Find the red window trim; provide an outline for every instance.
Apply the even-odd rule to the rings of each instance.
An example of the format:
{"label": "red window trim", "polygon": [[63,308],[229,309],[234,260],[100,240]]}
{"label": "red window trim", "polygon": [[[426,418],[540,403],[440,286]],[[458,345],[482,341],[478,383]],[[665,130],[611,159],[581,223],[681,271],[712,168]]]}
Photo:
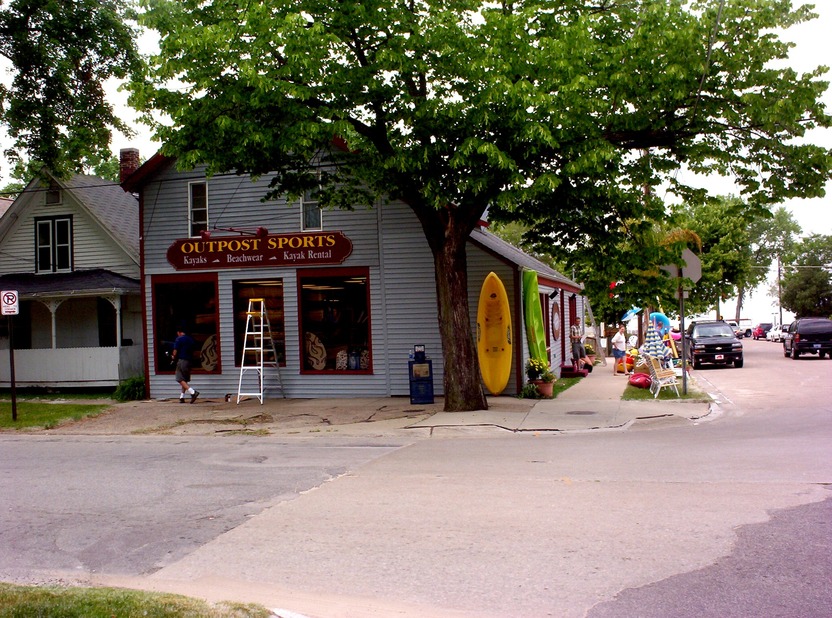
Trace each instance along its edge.
{"label": "red window trim", "polygon": [[[372,336],[372,323],[371,296],[370,292],[371,280],[368,267],[347,267],[341,268],[297,269],[297,310],[298,321],[297,325],[299,346],[298,351],[300,375],[371,375],[374,371]],[[356,276],[363,276],[367,279],[366,294],[366,299],[368,314],[367,318],[369,361],[367,370],[338,370],[331,369],[317,370],[305,368],[304,348],[302,292],[302,285],[305,278],[331,277],[343,277]]]}

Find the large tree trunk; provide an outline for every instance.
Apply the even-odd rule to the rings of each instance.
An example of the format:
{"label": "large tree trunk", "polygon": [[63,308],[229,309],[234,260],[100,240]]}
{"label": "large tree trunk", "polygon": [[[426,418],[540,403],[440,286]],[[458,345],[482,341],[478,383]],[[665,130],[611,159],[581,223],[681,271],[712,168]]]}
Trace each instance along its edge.
{"label": "large tree trunk", "polygon": [[438,320],[444,360],[444,374],[445,412],[483,410],[488,408],[481,382],[477,351],[473,336],[469,310],[466,246],[468,237],[479,217],[472,218],[471,214],[449,209],[442,211],[414,208],[421,222],[434,258],[435,278],[438,303]]}
{"label": "large tree trunk", "polygon": [[739,326],[739,324],[741,313],[743,307],[745,291],[745,286],[741,284],[738,288],[736,309],[735,316],[735,320]]}

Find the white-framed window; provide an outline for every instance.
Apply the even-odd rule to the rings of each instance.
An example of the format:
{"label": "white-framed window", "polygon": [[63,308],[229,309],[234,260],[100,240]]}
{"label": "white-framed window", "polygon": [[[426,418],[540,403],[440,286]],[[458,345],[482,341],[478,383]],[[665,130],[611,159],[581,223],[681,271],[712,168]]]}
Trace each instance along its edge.
{"label": "white-framed window", "polygon": [[199,236],[201,232],[208,230],[208,206],[207,183],[203,181],[189,183],[189,237]]}
{"label": "white-framed window", "polygon": [[311,190],[304,192],[300,202],[301,210],[301,231],[315,231],[322,230],[322,212],[317,194],[318,188],[314,191]]}
{"label": "white-framed window", "polygon": [[35,230],[36,272],[41,273],[66,272],[72,271],[72,216],[58,216],[47,218],[40,218],[35,220]]}

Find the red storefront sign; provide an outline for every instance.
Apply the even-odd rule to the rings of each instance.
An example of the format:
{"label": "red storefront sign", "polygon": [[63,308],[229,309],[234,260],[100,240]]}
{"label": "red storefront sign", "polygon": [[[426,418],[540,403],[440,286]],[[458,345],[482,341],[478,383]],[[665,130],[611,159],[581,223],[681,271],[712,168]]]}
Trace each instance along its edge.
{"label": "red storefront sign", "polygon": [[227,268],[329,265],[342,263],[352,252],[352,242],[341,232],[311,232],[291,234],[273,234],[260,237],[256,236],[222,237],[203,239],[198,238],[178,239],[167,250],[166,259],[177,270],[216,269]]}

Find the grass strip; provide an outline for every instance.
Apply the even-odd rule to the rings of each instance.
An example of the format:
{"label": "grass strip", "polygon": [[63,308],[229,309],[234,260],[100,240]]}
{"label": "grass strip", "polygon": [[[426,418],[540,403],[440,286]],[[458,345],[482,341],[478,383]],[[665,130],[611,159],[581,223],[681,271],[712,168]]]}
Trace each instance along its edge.
{"label": "grass strip", "polygon": [[77,421],[87,417],[96,416],[111,406],[107,404],[53,403],[49,401],[24,401],[16,401],[17,421],[12,421],[12,405],[10,401],[0,401],[0,430],[36,428],[50,429],[68,421]]}
{"label": "grass strip", "polygon": [[224,603],[212,605],[204,601],[179,595],[110,588],[90,588],[72,587],[64,588],[19,586],[0,582],[0,618],[108,618],[268,618],[272,613],[265,608],[256,604]]}

